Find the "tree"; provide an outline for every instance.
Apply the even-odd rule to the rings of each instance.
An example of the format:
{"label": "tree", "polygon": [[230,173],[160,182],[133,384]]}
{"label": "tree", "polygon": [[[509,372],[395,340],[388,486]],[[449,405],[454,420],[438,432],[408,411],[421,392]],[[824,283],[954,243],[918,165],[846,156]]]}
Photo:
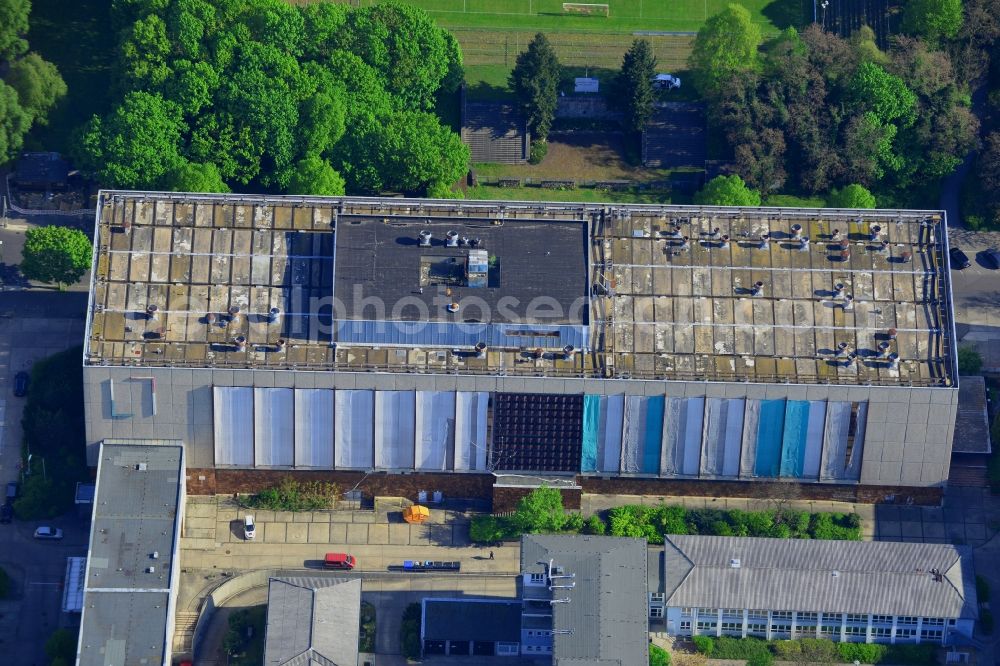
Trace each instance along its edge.
{"label": "tree", "polygon": [[761,206],[761,200],[760,193],[747,187],[742,178],[736,175],[729,176],[717,176],[707,183],[694,197],[694,203],[701,205],[734,206]]}
{"label": "tree", "polygon": [[526,50],[518,55],[515,66],[509,77],[509,85],[520,101],[527,115],[528,127],[534,140],[542,141],[546,140],[555,116],[558,99],[558,85],[561,73],[561,67],[553,48],[544,34],[538,32]]}
{"label": "tree", "polygon": [[908,33],[926,38],[935,42],[956,37],[962,27],[963,18],[962,9],[962,0],[909,0],[905,6],[903,17],[903,29]]}
{"label": "tree", "polygon": [[12,59],[27,50],[27,42],[20,36],[27,33],[29,26],[30,0],[0,0],[0,62]]}
{"label": "tree", "polygon": [[163,181],[163,188],[171,191],[186,192],[224,193],[231,191],[223,180],[216,165],[210,162],[202,163],[193,163],[185,161],[166,174]]}
{"label": "tree", "polygon": [[30,53],[11,63],[6,78],[7,83],[17,91],[20,106],[39,124],[46,124],[46,114],[67,91],[67,87],[55,66],[34,53]]}
{"label": "tree", "polygon": [[862,209],[872,209],[876,208],[876,200],[873,194],[861,185],[856,184],[852,184],[840,189],[832,192],[827,202],[827,206],[833,208]]}
{"label": "tree", "polygon": [[30,114],[20,106],[17,91],[0,79],[0,162],[4,162],[16,156],[20,150],[23,143],[23,138],[30,128],[32,119]]}
{"label": "tree", "polygon": [[976,375],[980,374],[983,364],[983,360],[977,349],[971,346],[960,346],[957,353],[958,361],[958,371],[960,375]]}
{"label": "tree", "polygon": [[92,244],[84,233],[76,229],[57,226],[48,226],[29,229],[26,233],[20,268],[23,275],[27,278],[49,283],[70,284],[77,282],[91,266]]}
{"label": "tree", "polygon": [[634,132],[642,132],[653,113],[655,97],[652,81],[655,75],[657,62],[649,40],[638,38],[624,55],[621,69],[617,75],[615,83],[617,102],[624,111],[627,128]]}
{"label": "tree", "polygon": [[671,664],[670,654],[662,648],[656,645],[650,644],[649,647],[649,666],[670,666]]}
{"label": "tree", "polygon": [[734,73],[741,73],[759,69],[758,49],[762,40],[760,27],[752,21],[749,11],[740,5],[730,4],[721,12],[708,19],[698,32],[689,60],[696,87],[705,94],[711,94],[716,91],[721,80]]}
{"label": "tree", "polygon": [[345,191],[345,182],[342,176],[327,162],[314,155],[297,162],[289,182],[287,190],[290,194],[334,196],[342,196]]}
{"label": "tree", "polygon": [[901,78],[889,73],[879,65],[869,62],[862,62],[849,84],[848,97],[856,108],[873,113],[881,123],[895,123],[899,126],[907,126],[913,123],[916,116],[917,98]]}
{"label": "tree", "polygon": [[73,633],[66,629],[58,629],[48,638],[45,644],[45,652],[50,661],[50,665],[61,664],[69,665],[75,663],[77,644],[77,636]]}
{"label": "tree", "polygon": [[563,505],[561,493],[558,489],[542,486],[533,490],[519,501],[515,514],[511,518],[512,523],[520,533],[542,533],[557,532],[562,529],[566,521],[566,517]]}

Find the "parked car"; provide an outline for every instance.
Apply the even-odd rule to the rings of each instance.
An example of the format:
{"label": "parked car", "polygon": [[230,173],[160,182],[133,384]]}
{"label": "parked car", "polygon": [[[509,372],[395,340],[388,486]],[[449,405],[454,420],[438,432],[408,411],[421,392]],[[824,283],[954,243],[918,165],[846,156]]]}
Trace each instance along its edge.
{"label": "parked car", "polygon": [[13,509],[11,503],[7,503],[0,506],[0,523],[11,523],[13,518]]}
{"label": "parked car", "polygon": [[47,526],[41,526],[36,529],[34,533],[34,538],[46,540],[58,540],[63,538],[63,531],[60,529]]}
{"label": "parked car", "polygon": [[673,75],[666,73],[658,73],[653,78],[652,82],[655,87],[665,89],[681,88],[681,79]]}
{"label": "parked car", "polygon": [[989,248],[989,249],[982,251],[980,255],[983,263],[988,267],[995,270],[1000,268],[1000,250],[993,248]]}
{"label": "parked car", "polygon": [[949,253],[951,268],[955,270],[960,270],[968,267],[971,263],[967,255],[958,247],[951,247]]}
{"label": "parked car", "polygon": [[6,486],[6,491],[5,500],[7,504],[12,503],[16,498],[18,494],[18,482],[8,482]]}
{"label": "parked car", "polygon": [[355,568],[357,563],[353,555],[342,553],[326,553],[324,560],[324,567],[330,569],[335,569],[350,570]]}
{"label": "parked car", "polygon": [[245,540],[253,540],[255,537],[255,526],[254,517],[251,515],[245,515],[244,520],[244,536]]}
{"label": "parked car", "polygon": [[14,378],[14,387],[13,391],[15,396],[20,397],[26,396],[28,391],[30,380],[30,375],[25,371],[19,371]]}

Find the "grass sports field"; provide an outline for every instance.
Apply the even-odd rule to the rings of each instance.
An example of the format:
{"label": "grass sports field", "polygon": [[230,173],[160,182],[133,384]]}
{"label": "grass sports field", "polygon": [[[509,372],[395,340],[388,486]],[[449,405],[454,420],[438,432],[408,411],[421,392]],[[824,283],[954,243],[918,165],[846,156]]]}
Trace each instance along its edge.
{"label": "grass sports field", "polygon": [[[562,0],[404,0],[427,11],[440,25],[452,31],[462,47],[469,81],[500,79],[499,71],[509,71],[518,53],[523,50],[536,32],[545,32],[554,45],[563,64],[576,67],[618,68],[624,52],[638,35],[647,37],[651,42],[662,68],[677,70],[683,68],[695,33],[708,17],[720,11],[733,0],[609,0],[609,16],[598,15],[584,16],[564,13]],[[812,19],[812,0],[743,0],[736,3],[746,6],[767,35],[789,26],[800,26]],[[367,7],[379,0],[333,0]],[[289,0],[299,5],[316,0]]]}

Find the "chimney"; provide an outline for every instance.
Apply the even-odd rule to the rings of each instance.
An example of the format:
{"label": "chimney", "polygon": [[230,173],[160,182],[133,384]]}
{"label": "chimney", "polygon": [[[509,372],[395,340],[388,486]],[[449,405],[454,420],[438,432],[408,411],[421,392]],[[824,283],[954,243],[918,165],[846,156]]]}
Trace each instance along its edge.
{"label": "chimney", "polygon": [[432,233],[430,230],[423,230],[419,232],[419,246],[424,247],[431,247]]}
{"label": "chimney", "polygon": [[791,232],[794,239],[800,239],[802,236],[802,226],[796,223],[791,226]]}

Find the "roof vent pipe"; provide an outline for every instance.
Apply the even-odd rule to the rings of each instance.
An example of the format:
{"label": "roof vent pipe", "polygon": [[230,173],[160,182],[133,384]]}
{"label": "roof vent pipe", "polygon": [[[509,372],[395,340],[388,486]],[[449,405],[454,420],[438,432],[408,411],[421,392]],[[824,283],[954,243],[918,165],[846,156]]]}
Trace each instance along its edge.
{"label": "roof vent pipe", "polygon": [[798,223],[791,225],[791,232],[794,239],[800,239],[802,236],[802,226]]}
{"label": "roof vent pipe", "polygon": [[882,229],[880,225],[872,225],[870,228],[870,241],[877,241],[879,240]]}
{"label": "roof vent pipe", "polygon": [[476,356],[481,359],[486,357],[487,344],[484,342],[478,342],[475,346]]}
{"label": "roof vent pipe", "polygon": [[802,251],[808,251],[809,247],[810,239],[807,237],[802,237],[800,240],[800,245],[799,249]]}
{"label": "roof vent pipe", "polygon": [[282,338],[277,340],[275,347],[275,351],[279,352],[284,350],[286,346],[286,340]]}
{"label": "roof vent pipe", "polygon": [[764,283],[761,281],[756,281],[751,289],[751,296],[758,297],[762,296],[763,294]]}
{"label": "roof vent pipe", "polygon": [[419,233],[419,246],[424,247],[430,247],[432,238],[432,232],[428,230],[421,230]]}
{"label": "roof vent pipe", "polygon": [[716,227],[709,233],[710,237],[714,239],[718,239],[720,236],[721,231],[720,228]]}
{"label": "roof vent pipe", "polygon": [[888,356],[890,367],[893,370],[898,370],[900,361],[898,353],[893,353]]}
{"label": "roof vent pipe", "polygon": [[209,325],[214,325],[217,319],[217,315],[214,313],[207,313],[205,317],[206,323]]}
{"label": "roof vent pipe", "polygon": [[760,249],[764,250],[769,248],[769,244],[770,236],[769,234],[763,234],[760,238],[759,250]]}
{"label": "roof vent pipe", "polygon": [[832,232],[831,236],[831,240],[836,242],[841,240],[841,233],[839,229],[834,229]]}
{"label": "roof vent pipe", "polygon": [[682,239],[681,245],[679,247],[680,251],[685,251],[690,249],[689,237],[685,235]]}
{"label": "roof vent pipe", "polygon": [[728,249],[730,245],[730,235],[722,235],[721,240],[720,249]]}
{"label": "roof vent pipe", "polygon": [[446,235],[446,247],[458,247],[459,239],[459,234],[454,231],[448,231]]}
{"label": "roof vent pipe", "polygon": [[232,306],[228,309],[228,313],[230,322],[234,322],[238,321],[241,311],[240,307],[236,306]]}
{"label": "roof vent pipe", "polygon": [[158,306],[154,304],[148,304],[145,311],[147,320],[152,321],[156,321],[158,316]]}
{"label": "roof vent pipe", "polygon": [[234,341],[237,351],[244,351],[246,347],[246,337],[241,335],[235,338]]}
{"label": "roof vent pipe", "polygon": [[901,252],[900,261],[903,263],[911,263],[912,259],[912,252],[908,250]]}
{"label": "roof vent pipe", "polygon": [[888,240],[882,240],[879,250],[881,254],[889,254],[889,246],[890,244]]}
{"label": "roof vent pipe", "polygon": [[878,344],[879,355],[883,358],[888,358],[890,355],[890,351],[891,345],[889,341],[883,341]]}
{"label": "roof vent pipe", "polygon": [[839,356],[845,356],[848,354],[849,344],[846,342],[842,342],[837,345],[836,354]]}
{"label": "roof vent pipe", "polygon": [[888,328],[886,334],[889,340],[894,340],[897,338],[897,334],[898,332],[896,328]]}
{"label": "roof vent pipe", "polygon": [[268,313],[268,322],[273,324],[278,322],[280,319],[281,312],[280,308],[276,307],[271,307]]}
{"label": "roof vent pipe", "polygon": [[669,234],[671,237],[678,238],[682,237],[681,231],[682,233],[682,226],[676,225],[670,230]]}
{"label": "roof vent pipe", "polygon": [[847,294],[844,298],[844,302],[842,307],[843,311],[847,312],[849,311],[853,311],[853,306],[854,298],[852,294]]}
{"label": "roof vent pipe", "polygon": [[459,311],[460,307],[459,303],[453,302],[446,306],[447,311],[451,313],[456,313]]}
{"label": "roof vent pipe", "polygon": [[834,297],[839,299],[845,297],[845,285],[842,283],[836,283],[834,286]]}
{"label": "roof vent pipe", "polygon": [[575,354],[575,347],[572,345],[568,345],[563,348],[563,359],[568,361],[573,359]]}

